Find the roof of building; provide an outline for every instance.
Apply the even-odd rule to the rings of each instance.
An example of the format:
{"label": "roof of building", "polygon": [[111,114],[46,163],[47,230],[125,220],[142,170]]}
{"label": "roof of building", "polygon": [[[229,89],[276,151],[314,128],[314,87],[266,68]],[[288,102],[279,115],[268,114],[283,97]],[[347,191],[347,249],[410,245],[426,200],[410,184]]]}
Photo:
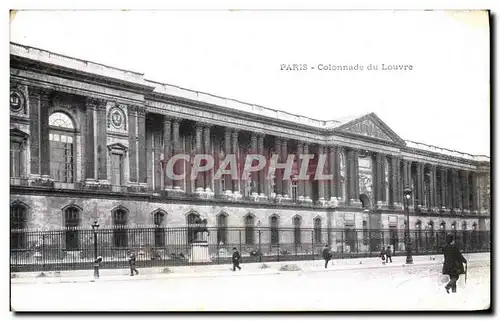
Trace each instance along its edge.
{"label": "roof of building", "polygon": [[[180,87],[155,81],[144,79],[144,74],[67,56],[45,50],[10,42],[10,54],[15,56],[75,70],[142,86],[152,88],[154,93],[168,95],[228,108],[262,116],[297,123],[304,125],[325,129],[334,129],[353,121],[373,113],[351,116],[335,120],[329,120],[325,121],[253,104],[243,102],[233,99],[221,97],[211,94]],[[406,146],[412,148],[477,161],[481,161],[490,162],[490,157],[482,155],[474,155],[453,150],[407,140],[405,140]]]}

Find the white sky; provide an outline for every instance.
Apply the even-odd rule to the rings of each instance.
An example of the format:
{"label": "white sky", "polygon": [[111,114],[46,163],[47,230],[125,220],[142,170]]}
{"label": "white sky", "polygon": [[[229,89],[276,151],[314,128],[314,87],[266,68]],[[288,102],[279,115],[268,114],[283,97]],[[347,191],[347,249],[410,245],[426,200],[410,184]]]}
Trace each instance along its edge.
{"label": "white sky", "polygon": [[[374,112],[402,138],[475,154],[490,155],[489,54],[489,30],[487,14],[482,12],[460,13],[428,11],[158,11],[24,11],[16,14],[11,24],[11,41],[146,74],[145,78],[324,120]],[[312,67],[321,64],[412,64],[413,72],[378,72],[280,71],[280,64],[287,63],[307,64]]]}

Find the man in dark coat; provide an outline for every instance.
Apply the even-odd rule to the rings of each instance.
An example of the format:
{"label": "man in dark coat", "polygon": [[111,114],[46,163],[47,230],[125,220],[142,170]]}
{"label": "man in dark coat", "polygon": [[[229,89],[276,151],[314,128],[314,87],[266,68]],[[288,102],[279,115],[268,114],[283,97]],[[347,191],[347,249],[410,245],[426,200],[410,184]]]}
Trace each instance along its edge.
{"label": "man in dark coat", "polygon": [[386,250],[386,259],[385,263],[388,263],[389,259],[392,264],[392,251],[390,246],[388,246]]}
{"label": "man in dark coat", "polygon": [[325,244],[325,245],[322,251],[322,255],[325,261],[325,268],[327,268],[328,262],[332,259],[333,255],[329,246],[327,245],[329,244]]}
{"label": "man in dark coat", "polygon": [[130,269],[131,276],[134,276],[134,271],[136,275],[140,273],[139,272],[136,268],[136,256],[134,251],[132,250],[129,251],[129,256],[128,260]]}
{"label": "man in dark coat", "polygon": [[241,267],[239,266],[241,258],[241,256],[239,252],[237,250],[235,246],[233,249],[232,259],[233,265],[233,271],[235,271],[237,267],[240,271],[241,269]]}
{"label": "man in dark coat", "polygon": [[381,251],[380,256],[382,260],[382,263],[385,264],[387,252],[386,253],[386,249],[384,246]]}
{"label": "man in dark coat", "polygon": [[444,256],[444,262],[442,272],[443,275],[449,275],[450,281],[446,284],[445,288],[448,294],[451,287],[452,292],[455,293],[457,288],[456,284],[458,280],[460,275],[465,273],[463,264],[468,262],[467,261],[460,252],[458,248],[455,243],[453,235],[449,234],[446,237],[446,245],[443,250]]}

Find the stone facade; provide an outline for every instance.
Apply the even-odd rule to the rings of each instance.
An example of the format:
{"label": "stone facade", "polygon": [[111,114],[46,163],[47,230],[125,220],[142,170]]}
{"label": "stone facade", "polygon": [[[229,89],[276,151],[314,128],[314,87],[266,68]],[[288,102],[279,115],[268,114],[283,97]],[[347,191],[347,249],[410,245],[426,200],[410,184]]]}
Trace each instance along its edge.
{"label": "stone facade", "polygon": [[[410,203],[410,225],[412,229],[419,221],[424,226],[433,221],[436,227],[444,221],[447,227],[456,222],[460,227],[465,221],[468,228],[489,229],[489,157],[475,156],[403,140],[373,113],[344,121],[321,121],[145,80],[140,74],[62,56],[37,49],[11,44],[11,162],[11,201],[27,210],[24,228],[59,229],[66,225],[64,210],[71,206],[80,209],[80,226],[89,226],[95,219],[102,225],[113,225],[112,214],[117,207],[127,210],[127,225],[153,225],[153,212],[160,210],[167,214],[163,224],[174,227],[187,225],[186,214],[194,213],[207,218],[209,226],[216,226],[219,213],[227,214],[227,226],[243,227],[246,215],[251,215],[265,227],[273,214],[279,216],[279,227],[293,227],[293,217],[300,215],[302,228],[313,228],[315,219],[321,219],[322,228],[362,228],[367,221],[370,228],[403,228],[405,220],[403,188],[409,186],[413,193]],[[276,153],[283,164],[289,155],[296,155],[294,168],[300,168],[299,154],[326,155],[324,174],[332,174],[334,179],[329,181],[282,181],[283,172],[276,172],[276,179],[268,179],[263,171],[252,175],[250,183],[226,178],[215,180],[214,171],[191,178],[191,164],[176,163],[176,173],[186,173],[188,178],[182,181],[170,181],[165,172],[165,161],[177,153],[191,154],[208,153],[218,156],[234,152],[240,160],[253,151],[269,158]],[[50,117],[56,113],[68,115],[73,124],[65,128],[50,123]],[[55,159],[56,152],[64,159]]]}

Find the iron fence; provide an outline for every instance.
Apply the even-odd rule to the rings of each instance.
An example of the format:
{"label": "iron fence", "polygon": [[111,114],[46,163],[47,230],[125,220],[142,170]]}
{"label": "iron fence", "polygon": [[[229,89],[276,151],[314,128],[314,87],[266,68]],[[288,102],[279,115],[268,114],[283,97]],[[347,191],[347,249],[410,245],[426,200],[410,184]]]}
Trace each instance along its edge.
{"label": "iron fence", "polygon": [[[233,247],[242,254],[243,263],[322,259],[322,250],[325,244],[330,244],[335,258],[370,257],[379,256],[382,248],[390,246],[394,256],[406,255],[405,242],[406,234],[405,230],[343,229],[323,229],[254,227],[250,226],[236,228],[230,227],[208,228],[208,258],[203,264],[191,258],[192,248],[195,243],[195,233],[192,227],[167,228],[155,226],[136,227],[115,226],[96,229],[97,239],[97,253],[95,253],[94,233],[92,229],[73,228],[45,231],[11,230],[11,250],[10,263],[12,272],[31,271],[56,271],[78,269],[92,269],[95,255],[104,257],[100,268],[123,268],[128,266],[127,256],[130,249],[136,252],[138,267],[180,266],[185,265],[230,263]],[[446,234],[450,233],[455,235],[457,244],[462,252],[486,252],[490,250],[490,231],[440,230],[412,230],[409,235],[413,255],[442,253]]]}

